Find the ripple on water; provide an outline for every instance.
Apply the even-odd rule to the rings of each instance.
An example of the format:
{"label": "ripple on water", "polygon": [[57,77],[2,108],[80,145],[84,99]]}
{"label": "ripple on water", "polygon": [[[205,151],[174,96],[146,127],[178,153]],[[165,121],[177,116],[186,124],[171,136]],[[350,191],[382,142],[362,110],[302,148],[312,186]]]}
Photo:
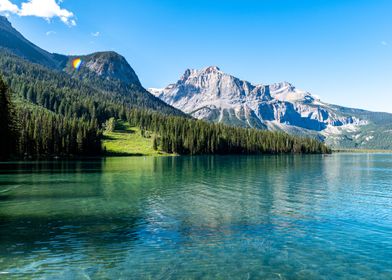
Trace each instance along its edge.
{"label": "ripple on water", "polygon": [[375,279],[392,279],[392,201],[392,155],[367,155],[335,154],[329,157],[313,156],[254,156],[147,158],[141,162],[139,158],[109,158],[101,161],[64,163],[10,164],[0,174],[0,278],[79,279],[204,279],[348,279]]}

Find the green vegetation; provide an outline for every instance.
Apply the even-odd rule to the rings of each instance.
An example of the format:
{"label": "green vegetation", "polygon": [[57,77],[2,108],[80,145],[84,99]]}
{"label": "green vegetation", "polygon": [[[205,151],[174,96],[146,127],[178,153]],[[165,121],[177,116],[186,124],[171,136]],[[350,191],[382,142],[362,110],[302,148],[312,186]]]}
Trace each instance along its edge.
{"label": "green vegetation", "polygon": [[[6,90],[2,90],[7,97],[0,104],[1,121],[8,125],[2,125],[1,138],[1,159],[10,158],[43,158],[55,156],[92,156],[101,154],[102,124],[111,117],[126,119],[126,112],[132,108],[149,108],[162,111],[163,113],[185,116],[182,112],[166,104],[148,93],[139,85],[126,85],[119,82],[95,78],[80,80],[60,71],[50,69],[40,65],[32,63],[9,53],[3,49],[0,49],[0,65],[2,80]],[[13,117],[6,117],[14,110],[8,109],[10,103],[15,104]],[[8,132],[4,132],[14,125],[13,120],[16,126]],[[14,144],[10,149],[8,142]]]}
{"label": "green vegetation", "polygon": [[149,109],[172,115],[185,116],[182,112],[166,104],[159,99],[153,96],[140,86],[132,84],[126,85],[120,82],[91,77],[80,80],[72,77],[66,73],[54,70],[32,63],[8,53],[0,48],[0,65],[1,73],[13,94],[20,98],[68,118],[74,117],[87,120],[91,120],[96,119],[99,124],[103,123],[111,117],[118,119],[124,119],[126,111],[132,108],[138,108]]}
{"label": "green vegetation", "polygon": [[[201,121],[191,120],[178,117],[166,116],[156,113],[138,110],[134,110],[129,113],[129,122],[111,119],[106,122],[106,127],[103,140],[103,149],[107,155],[154,155],[187,154],[193,155],[198,154],[246,154],[311,153],[327,153],[331,151],[328,148],[316,140],[312,139],[293,137],[283,133],[279,133],[225,126],[225,125],[208,123]],[[185,134],[180,134],[182,130]]]}
{"label": "green vegetation", "polygon": [[371,152],[375,150],[383,151],[392,149],[392,114],[379,112],[374,112],[357,109],[346,108],[334,105],[332,105],[335,109],[347,116],[354,115],[360,119],[369,121],[366,125],[362,125],[359,130],[350,130],[344,131],[335,137],[329,137],[327,144],[334,149],[341,150],[368,150]]}
{"label": "green vegetation", "polygon": [[16,148],[14,153],[18,158],[27,157],[40,158],[54,156],[94,156],[101,154],[101,148],[100,143],[101,133],[96,121],[90,121],[79,119],[75,117],[71,118],[67,118],[36,106],[26,105],[23,102],[17,106],[17,111],[16,118],[18,122],[18,137],[15,138]]}
{"label": "green vegetation", "polygon": [[0,76],[0,160],[8,159],[12,152],[14,143],[13,139],[15,138],[14,131],[16,131],[13,126],[13,113],[11,104],[10,99],[8,87],[5,83]]}
{"label": "green vegetation", "polygon": [[227,126],[222,124],[216,124],[198,120],[189,119],[173,116],[167,116],[154,112],[139,110],[131,110],[128,115],[128,122],[133,126],[137,126],[143,131],[150,131],[155,133],[156,137],[153,144],[161,150],[168,153],[187,154],[193,155],[200,154],[270,154],[293,153],[331,153],[330,149],[318,140],[310,138],[304,138],[296,137],[283,133]]}
{"label": "green vegetation", "polygon": [[102,154],[102,146],[109,155],[134,155],[138,154],[149,155],[172,154],[188,155],[205,154],[268,154],[291,153],[326,153],[330,151],[325,145],[314,139],[294,137],[287,134],[235,127],[195,120],[176,109],[167,105],[147,92],[139,85],[127,85],[119,82],[91,77],[82,79],[32,63],[0,50],[0,65],[5,81],[4,85],[9,85],[10,91],[6,89],[8,101],[11,92],[15,110],[10,109],[10,102],[1,101],[2,110],[8,116],[12,113],[14,117],[2,117],[2,120],[8,132],[2,132],[14,147],[8,149],[8,144],[2,141],[6,154],[19,158],[43,158],[55,156],[94,156]]}
{"label": "green vegetation", "polygon": [[155,135],[151,133],[143,131],[136,127],[131,127],[128,122],[120,121],[116,121],[113,131],[107,130],[103,133],[103,142],[102,140],[103,149],[107,155],[146,155],[151,156],[164,155],[168,155],[167,153],[158,151],[157,149],[154,149],[154,143]]}

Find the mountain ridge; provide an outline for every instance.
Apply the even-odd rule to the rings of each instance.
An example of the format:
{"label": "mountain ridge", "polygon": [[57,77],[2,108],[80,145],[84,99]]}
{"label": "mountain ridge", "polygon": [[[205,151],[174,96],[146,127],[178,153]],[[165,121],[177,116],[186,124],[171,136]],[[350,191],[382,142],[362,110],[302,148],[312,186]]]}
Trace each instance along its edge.
{"label": "mountain ridge", "polygon": [[66,60],[66,56],[47,52],[36,45],[32,43],[23,36],[20,32],[15,29],[5,16],[0,16],[0,46],[25,59],[27,59],[32,62],[36,63],[52,68],[61,68],[62,65],[65,65]]}
{"label": "mountain ridge", "polygon": [[[163,89],[149,89],[151,93],[160,98],[167,103],[199,119],[232,125],[252,128],[284,131],[290,133],[316,137],[335,147],[362,147],[373,146],[380,149],[380,144],[371,140],[378,138],[368,128],[377,130],[376,125],[390,137],[389,129],[385,128],[392,119],[392,114],[375,112],[329,104],[324,102],[309,92],[298,89],[292,84],[288,82],[281,82],[268,85],[251,83],[223,72],[216,66],[210,66],[198,70],[192,69],[187,69],[177,82],[169,85]],[[381,117],[386,120],[376,123],[376,119]],[[382,147],[390,148],[391,144],[387,144]]]}
{"label": "mountain ridge", "polygon": [[[68,56],[68,60],[63,70],[69,74],[80,79],[83,79],[92,75],[98,77],[102,77],[105,79],[114,80],[118,80],[127,84],[133,84],[138,86],[142,86],[138,77],[133,69],[126,60],[123,56],[113,51],[102,51],[80,56],[74,55]],[[72,64],[74,59],[81,59],[81,67],[79,69],[75,69]]]}
{"label": "mountain ridge", "polygon": [[[15,29],[5,16],[0,16],[0,47],[6,49],[12,53],[33,63],[36,63],[57,71],[64,71],[74,77],[81,79],[94,76],[101,78],[112,80],[116,80],[128,84],[133,84],[142,86],[135,72],[123,56],[113,51],[102,51],[84,55],[66,55],[48,52],[27,40],[20,32]],[[72,67],[73,59],[81,59],[81,67],[78,69]]]}
{"label": "mountain ridge", "polygon": [[[74,88],[87,93],[96,100],[100,99],[104,104],[110,100],[110,104],[119,103],[115,106],[136,107],[154,110],[161,110],[163,114],[185,115],[184,113],[165,103],[148,92],[141,84],[135,72],[123,56],[113,51],[96,52],[91,54],[79,56],[67,56],[48,52],[27,40],[22,34],[13,27],[6,17],[0,15],[0,62],[2,74],[9,80],[18,80],[18,83],[25,83],[25,87],[31,88],[35,92],[40,91],[46,87],[53,87],[54,83],[62,86],[67,85],[67,90],[58,88],[52,90],[57,92],[58,96],[50,97],[60,103],[62,98],[69,100],[72,96],[66,97]],[[75,68],[72,64],[76,58],[81,60],[79,67]],[[21,95],[27,95],[19,88],[10,88]],[[39,83],[40,87],[35,89],[34,83]],[[47,104],[46,108],[53,107],[53,104]],[[51,93],[41,92],[46,96]],[[111,110],[102,108],[105,112]],[[47,80],[43,80],[44,76]]]}

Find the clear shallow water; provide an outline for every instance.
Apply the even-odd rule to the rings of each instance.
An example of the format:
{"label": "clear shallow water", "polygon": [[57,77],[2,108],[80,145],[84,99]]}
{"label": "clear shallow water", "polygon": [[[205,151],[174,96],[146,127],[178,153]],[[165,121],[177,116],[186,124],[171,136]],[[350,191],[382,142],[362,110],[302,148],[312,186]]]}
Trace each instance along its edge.
{"label": "clear shallow water", "polygon": [[10,163],[0,165],[0,278],[5,279],[217,279],[392,279],[392,155],[335,154],[330,156],[254,156],[139,158],[109,158],[97,161],[81,162]]}

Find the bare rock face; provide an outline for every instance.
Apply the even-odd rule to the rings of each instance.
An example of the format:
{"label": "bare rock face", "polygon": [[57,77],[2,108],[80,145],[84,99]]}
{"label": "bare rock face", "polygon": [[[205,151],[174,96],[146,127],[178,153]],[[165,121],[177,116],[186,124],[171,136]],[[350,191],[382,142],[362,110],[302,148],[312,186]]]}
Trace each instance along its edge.
{"label": "bare rock face", "polygon": [[170,85],[163,89],[149,89],[152,93],[167,103],[186,112],[199,119],[246,127],[275,129],[279,127],[283,129],[287,126],[294,126],[310,130],[321,132],[329,126],[342,126],[348,124],[363,124],[364,122],[352,116],[344,116],[307,92],[295,88],[292,84],[285,82],[268,85],[254,85],[249,82],[241,80],[225,73],[215,66],[211,66],[200,70],[193,70],[187,69],[181,78],[174,84]]}
{"label": "bare rock face", "polygon": [[[82,56],[74,56],[70,57],[66,67],[65,71],[76,76],[83,78],[87,76],[96,76],[100,78],[111,80],[116,80],[122,82],[126,84],[132,84],[141,85],[139,80],[135,72],[123,56],[120,55],[115,52],[99,52],[88,55]],[[72,61],[77,58],[80,58],[82,62],[79,69],[74,69],[72,65]]]}

